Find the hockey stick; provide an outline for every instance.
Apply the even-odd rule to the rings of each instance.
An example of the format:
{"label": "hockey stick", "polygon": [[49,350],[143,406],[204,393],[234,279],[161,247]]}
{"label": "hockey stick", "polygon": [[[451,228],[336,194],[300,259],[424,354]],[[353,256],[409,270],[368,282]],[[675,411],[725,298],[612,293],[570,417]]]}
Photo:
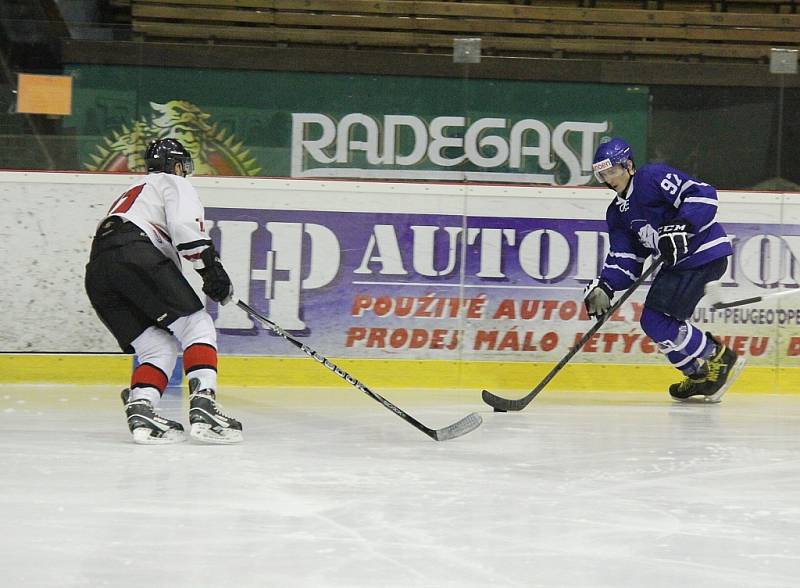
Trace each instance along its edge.
{"label": "hockey stick", "polygon": [[507,399],[496,395],[484,389],[482,393],[482,400],[497,412],[519,411],[525,408],[553,378],[591,338],[647,278],[651,276],[662,263],[661,259],[657,258],[653,263],[623,294],[617,302],[610,307],[608,311],[592,326],[535,388],[524,397],[517,399]]}
{"label": "hockey stick", "polygon": [[276,334],[282,337],[329,370],[356,388],[375,400],[407,422],[436,441],[444,441],[465,435],[480,426],[482,419],[477,413],[472,413],[453,424],[440,429],[432,429],[426,426],[383,397],[371,390],[364,384],[311,348],[295,339],[274,322],[259,313],[241,300],[236,301],[237,306],[259,321]]}
{"label": "hockey stick", "polygon": [[800,289],[785,290],[744,298],[723,302],[721,299],[721,282],[711,282],[706,285],[705,294],[707,296],[712,308],[716,310],[746,305],[752,304],[763,301],[790,295],[800,293]]}

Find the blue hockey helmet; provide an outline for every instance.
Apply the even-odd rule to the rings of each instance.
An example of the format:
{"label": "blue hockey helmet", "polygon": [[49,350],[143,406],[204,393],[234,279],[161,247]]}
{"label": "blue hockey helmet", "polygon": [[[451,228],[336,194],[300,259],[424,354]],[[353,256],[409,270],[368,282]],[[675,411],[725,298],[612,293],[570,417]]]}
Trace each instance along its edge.
{"label": "blue hockey helmet", "polygon": [[622,165],[629,160],[633,160],[633,151],[629,144],[621,138],[613,138],[605,142],[600,144],[595,153],[592,166],[595,175],[599,181],[605,183],[600,174],[616,165]]}
{"label": "blue hockey helmet", "polygon": [[194,170],[193,162],[191,154],[186,149],[177,139],[168,138],[154,140],[150,143],[145,154],[145,161],[148,172],[159,172],[174,173],[174,167],[176,163],[181,163],[183,167],[185,176],[191,175]]}

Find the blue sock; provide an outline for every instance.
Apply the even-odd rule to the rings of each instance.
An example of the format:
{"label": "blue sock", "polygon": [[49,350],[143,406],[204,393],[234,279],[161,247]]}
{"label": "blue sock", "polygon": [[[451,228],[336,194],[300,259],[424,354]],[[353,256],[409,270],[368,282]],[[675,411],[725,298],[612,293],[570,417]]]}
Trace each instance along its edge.
{"label": "blue sock", "polygon": [[717,346],[715,342],[711,337],[707,337],[707,342],[705,347],[700,355],[700,357],[704,359],[708,359],[713,356],[717,349]]}
{"label": "blue sock", "polygon": [[695,359],[680,369],[682,373],[687,376],[691,376],[699,372],[703,364],[700,360]]}

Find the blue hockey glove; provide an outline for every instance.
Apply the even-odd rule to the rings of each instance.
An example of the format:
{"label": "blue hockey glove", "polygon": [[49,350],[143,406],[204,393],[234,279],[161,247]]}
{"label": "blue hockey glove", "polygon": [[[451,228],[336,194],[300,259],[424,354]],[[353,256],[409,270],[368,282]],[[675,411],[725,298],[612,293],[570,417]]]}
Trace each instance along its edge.
{"label": "blue hockey glove", "polygon": [[677,219],[667,224],[661,226],[658,230],[658,249],[666,265],[674,265],[684,256],[688,253],[688,241],[691,234],[691,226],[687,222],[680,219]]}
{"label": "blue hockey glove", "polygon": [[611,301],[614,295],[613,289],[601,279],[595,279],[587,285],[584,291],[584,302],[589,316],[593,317],[600,318],[607,313],[611,305]]}

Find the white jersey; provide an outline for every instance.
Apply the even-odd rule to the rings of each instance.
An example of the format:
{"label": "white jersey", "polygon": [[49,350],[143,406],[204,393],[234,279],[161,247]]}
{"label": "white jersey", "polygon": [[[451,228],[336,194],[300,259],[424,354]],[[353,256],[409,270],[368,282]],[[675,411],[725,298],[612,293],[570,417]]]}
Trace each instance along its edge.
{"label": "white jersey", "polygon": [[134,182],[112,205],[107,216],[118,216],[135,224],[145,232],[156,247],[180,268],[180,256],[192,262],[196,268],[203,268],[199,255],[212,244],[205,230],[204,208],[195,189],[186,178],[169,173],[151,173]]}

